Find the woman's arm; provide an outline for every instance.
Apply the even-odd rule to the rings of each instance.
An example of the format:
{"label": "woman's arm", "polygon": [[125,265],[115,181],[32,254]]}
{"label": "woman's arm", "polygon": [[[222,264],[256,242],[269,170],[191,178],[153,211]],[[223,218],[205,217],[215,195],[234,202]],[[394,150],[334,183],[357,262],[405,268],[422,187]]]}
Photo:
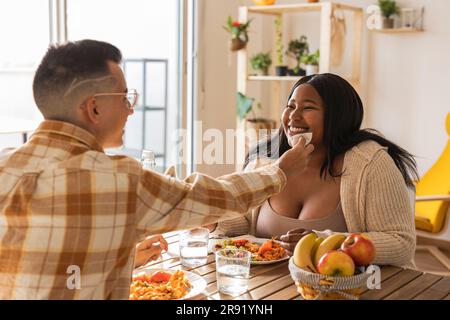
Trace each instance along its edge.
{"label": "woman's arm", "polygon": [[368,236],[373,242],[377,251],[374,264],[388,264],[400,266],[411,265],[414,256],[416,240],[415,227],[412,207],[408,195],[407,187],[401,174],[390,156],[382,149],[369,164],[364,172],[359,195],[359,212],[362,212],[361,219],[366,232]]}

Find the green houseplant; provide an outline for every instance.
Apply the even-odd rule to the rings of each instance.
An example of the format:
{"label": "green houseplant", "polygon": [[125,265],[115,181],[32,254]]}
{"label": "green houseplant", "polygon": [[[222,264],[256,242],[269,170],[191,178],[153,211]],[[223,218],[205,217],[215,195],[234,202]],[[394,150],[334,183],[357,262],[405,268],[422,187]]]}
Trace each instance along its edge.
{"label": "green houseplant", "polygon": [[395,0],[378,0],[378,5],[380,8],[381,13],[383,17],[383,22],[382,27],[388,29],[393,28],[394,26],[394,20],[392,16],[397,14],[401,11],[397,5]]}
{"label": "green houseplant", "polygon": [[251,66],[254,70],[260,70],[263,74],[264,75],[268,75],[268,69],[272,63],[272,58],[271,60],[270,52],[264,53],[265,52],[261,52],[257,54],[253,56],[252,56],[250,60]]}
{"label": "green houseplant", "polygon": [[230,43],[230,48],[233,52],[241,49],[245,47],[248,41],[248,28],[250,24],[251,20],[250,20],[245,23],[238,22],[233,20],[231,16],[228,16],[226,24],[223,28],[230,33],[232,37]]}
{"label": "green houseplant", "polygon": [[275,22],[275,32],[276,40],[275,38],[276,44],[277,64],[275,68],[276,75],[279,76],[285,76],[287,73],[287,66],[283,64],[283,58],[284,53],[283,51],[284,47],[282,41],[282,15],[280,15],[276,17]]}
{"label": "green houseplant", "polygon": [[301,60],[302,56],[309,53],[309,47],[306,36],[302,35],[299,39],[295,39],[290,41],[288,45],[287,55],[295,59],[296,63],[296,65],[290,72],[291,75],[305,75],[305,70],[300,67]]}
{"label": "green houseplant", "polygon": [[[247,96],[241,92],[237,92],[237,113],[238,117],[241,121],[245,119],[251,111],[253,115],[253,119],[256,119],[253,108],[253,103],[255,99]],[[258,107],[260,107],[260,104],[258,104]]]}
{"label": "green houseplant", "polygon": [[301,63],[305,64],[306,74],[307,75],[317,74],[319,70],[320,54],[320,53],[319,49],[314,52],[314,53],[306,55],[301,58]]}
{"label": "green houseplant", "polygon": [[[267,131],[276,127],[276,121],[270,119],[262,118],[257,118],[255,113],[253,109],[253,104],[255,99],[247,96],[241,92],[237,92],[237,114],[240,121],[246,120],[246,129],[252,129],[256,130],[257,137],[259,137],[259,131],[262,129]],[[261,109],[261,103],[257,102],[257,108]],[[250,112],[252,115],[251,117],[247,117]]]}

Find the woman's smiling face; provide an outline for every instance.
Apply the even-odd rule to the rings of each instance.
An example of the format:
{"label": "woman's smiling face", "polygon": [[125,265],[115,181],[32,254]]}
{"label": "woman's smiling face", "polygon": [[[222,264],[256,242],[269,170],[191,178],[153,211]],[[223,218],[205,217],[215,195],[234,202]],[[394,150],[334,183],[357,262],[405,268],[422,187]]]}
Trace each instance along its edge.
{"label": "woman's smiling face", "polygon": [[302,84],[295,89],[282,115],[283,130],[288,138],[297,134],[307,132],[312,132],[312,139],[311,143],[316,147],[321,146],[323,142],[324,116],[324,105],[322,99],[313,86],[306,84]]}

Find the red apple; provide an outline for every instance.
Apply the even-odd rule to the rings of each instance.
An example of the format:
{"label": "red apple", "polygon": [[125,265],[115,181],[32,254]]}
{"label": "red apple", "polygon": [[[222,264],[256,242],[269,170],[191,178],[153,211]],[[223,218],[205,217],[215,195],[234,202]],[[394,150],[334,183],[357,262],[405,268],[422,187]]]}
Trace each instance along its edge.
{"label": "red apple", "polygon": [[355,265],[351,257],[347,254],[341,251],[337,250],[333,250],[323,255],[320,259],[317,266],[318,271],[320,274],[334,276],[352,276],[355,272]]}
{"label": "red apple", "polygon": [[374,260],[376,251],[372,241],[367,238],[367,236],[360,234],[350,234],[341,245],[341,250],[349,255],[354,261],[357,266],[366,266],[370,264]]}

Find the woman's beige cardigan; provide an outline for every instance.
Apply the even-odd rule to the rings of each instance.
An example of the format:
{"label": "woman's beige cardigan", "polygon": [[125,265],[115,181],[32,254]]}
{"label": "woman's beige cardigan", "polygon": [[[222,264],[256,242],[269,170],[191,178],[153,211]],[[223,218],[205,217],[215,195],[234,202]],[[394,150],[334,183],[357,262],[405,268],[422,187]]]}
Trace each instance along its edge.
{"label": "woman's beige cardigan", "polygon": [[[407,267],[414,267],[413,259],[415,250],[416,238],[412,206],[403,177],[384,147],[373,141],[366,141],[346,152],[344,162],[344,172],[341,178],[340,194],[342,208],[349,233],[366,233],[373,242],[376,248],[375,264],[386,264]],[[217,231],[229,235],[243,234],[247,233],[254,234],[260,207],[249,212],[248,216],[220,222]],[[268,160],[259,159],[248,166],[246,170],[266,165]]]}

